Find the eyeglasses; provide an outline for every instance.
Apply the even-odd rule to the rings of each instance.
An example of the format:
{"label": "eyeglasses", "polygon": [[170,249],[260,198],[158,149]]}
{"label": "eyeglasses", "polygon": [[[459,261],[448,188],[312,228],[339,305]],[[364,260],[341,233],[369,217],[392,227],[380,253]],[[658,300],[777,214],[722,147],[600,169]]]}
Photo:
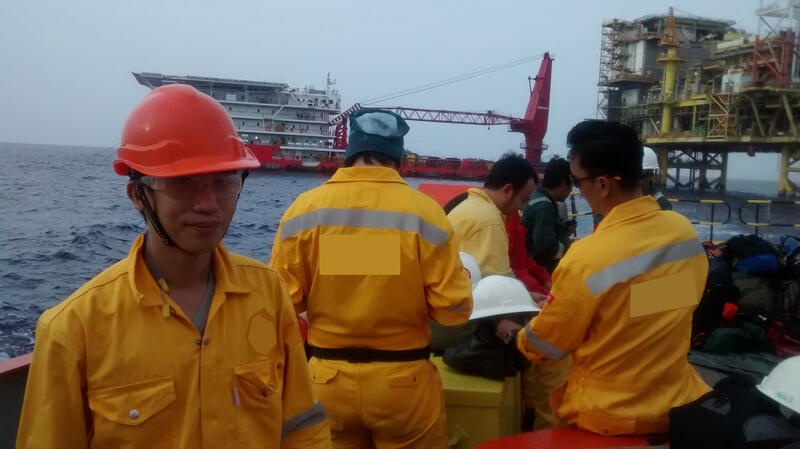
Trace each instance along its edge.
{"label": "eyeglasses", "polygon": [[575,174],[570,173],[569,177],[571,182],[573,186],[580,188],[580,183],[583,181],[596,178],[604,175],[599,175],[587,176],[579,178],[574,175]]}
{"label": "eyeglasses", "polygon": [[236,197],[241,191],[243,183],[243,171],[233,171],[231,172],[217,173],[169,178],[164,178],[145,176],[139,179],[139,182],[153,190],[159,191],[168,196],[177,199],[194,199],[203,187],[207,185],[212,195],[218,199],[228,199]]}
{"label": "eyeglasses", "polygon": [[622,178],[619,176],[614,176],[603,174],[588,176],[583,177],[579,178],[570,173],[569,177],[573,185],[580,188],[580,183],[583,181],[600,177],[605,176],[610,178],[616,181],[621,181]]}

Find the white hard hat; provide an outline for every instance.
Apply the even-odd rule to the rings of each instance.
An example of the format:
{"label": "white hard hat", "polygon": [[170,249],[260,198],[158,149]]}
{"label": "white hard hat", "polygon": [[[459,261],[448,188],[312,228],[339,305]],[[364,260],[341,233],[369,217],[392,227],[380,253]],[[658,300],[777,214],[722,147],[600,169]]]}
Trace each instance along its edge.
{"label": "white hard hat", "polygon": [[796,413],[800,413],[800,356],[795,356],[784,360],[777,365],[763,380],[760,385],[755,386],[766,396]]}
{"label": "white hard hat", "polygon": [[481,272],[478,264],[475,258],[471,255],[467,253],[463,252],[459,252],[460,257],[464,268],[471,280],[473,290],[481,279]]}
{"label": "white hard hat", "polygon": [[539,307],[535,305],[527,289],[523,283],[516,279],[504,276],[493,275],[483,278],[473,290],[473,310],[470,320],[475,319],[513,313],[541,311]]}
{"label": "white hard hat", "polygon": [[653,149],[649,147],[643,147],[643,153],[642,170],[649,170],[658,171],[659,167],[657,155]]}

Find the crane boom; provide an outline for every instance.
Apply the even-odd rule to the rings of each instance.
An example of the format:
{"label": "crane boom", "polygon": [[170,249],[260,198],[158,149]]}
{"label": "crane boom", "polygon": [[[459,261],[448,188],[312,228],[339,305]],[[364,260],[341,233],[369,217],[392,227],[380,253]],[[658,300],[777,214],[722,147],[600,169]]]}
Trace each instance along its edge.
{"label": "crane boom", "polygon": [[[520,132],[525,136],[525,143],[520,146],[526,151],[526,159],[533,163],[539,163],[541,159],[541,153],[544,149],[543,139],[546,132],[549,113],[549,103],[552,60],[549,53],[545,53],[533,88],[530,93],[529,101],[524,118],[520,118],[496,113],[492,111],[482,112],[471,112],[402,107],[398,106],[374,107],[374,108],[395,112],[406,120],[458,124],[481,125],[485,126],[502,125],[508,125],[511,132]],[[334,149],[347,149],[347,117],[353,112],[362,108],[360,104],[356,103],[345,111],[333,118],[328,123],[329,127],[335,125],[334,144]]]}

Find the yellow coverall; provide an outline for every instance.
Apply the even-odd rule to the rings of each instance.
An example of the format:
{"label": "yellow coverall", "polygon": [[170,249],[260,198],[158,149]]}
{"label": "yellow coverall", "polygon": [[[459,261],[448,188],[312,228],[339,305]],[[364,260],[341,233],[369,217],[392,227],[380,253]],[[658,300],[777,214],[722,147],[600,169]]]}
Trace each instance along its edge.
{"label": "yellow coverall", "polygon": [[166,293],[164,298],[142,259],[143,236],[136,239],[127,258],[106,269],[57,306],[44,312],[39,321],[17,439],[18,448],[262,448],[330,448],[329,426],[322,406],[314,399],[296,317],[284,283],[274,271],[258,261],[228,252],[221,243],[212,254],[216,285],[204,334],[200,335],[196,327]]}
{"label": "yellow coverall", "polygon": [[617,205],[600,223],[594,234],[574,243],[554,272],[550,302],[518,337],[518,348],[534,362],[562,358],[572,353],[573,363],[568,381],[551,395],[551,403],[558,416],[569,423],[596,433],[609,435],[662,433],[668,431],[668,413],[671,408],[690,402],[710,390],[688,363],[692,313],[703,293],[708,269],[707,258],[692,226],[683,216],[671,211],[662,211],[653,197],[645,196]]}
{"label": "yellow coverall", "polygon": [[[381,167],[340,168],[327,183],[299,196],[282,218],[272,251],[271,263],[286,280],[297,311],[307,310],[309,322],[309,344],[321,348],[369,348],[377,350],[407,350],[425,348],[430,340],[429,317],[447,325],[458,325],[467,321],[472,309],[471,284],[463,269],[449,223],[442,210],[433,200],[408,186],[394,169]],[[442,386],[437,370],[428,360],[358,363],[313,357],[309,364],[316,393],[324,405],[331,422],[334,447],[361,448],[444,448],[448,446]]]}

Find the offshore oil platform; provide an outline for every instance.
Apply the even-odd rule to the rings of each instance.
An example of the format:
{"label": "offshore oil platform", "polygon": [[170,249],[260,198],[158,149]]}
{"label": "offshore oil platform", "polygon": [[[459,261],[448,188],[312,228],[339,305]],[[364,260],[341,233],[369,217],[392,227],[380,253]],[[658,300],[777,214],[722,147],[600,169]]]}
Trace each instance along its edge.
{"label": "offshore oil platform", "polygon": [[763,2],[755,12],[759,19],[758,32],[752,35],[733,28],[734,22],[688,15],[675,16],[671,7],[668,14],[646,16],[632,21],[616,19],[603,22],[602,29],[597,117],[625,122],[639,130],[643,142],[659,154],[660,184],[673,183],[676,187],[725,189],[729,153],[740,152],[754,157],[760,153],[779,153],[778,194],[782,196],[800,195],[800,182],[790,176],[800,173],[800,0],[779,0],[765,6]]}

